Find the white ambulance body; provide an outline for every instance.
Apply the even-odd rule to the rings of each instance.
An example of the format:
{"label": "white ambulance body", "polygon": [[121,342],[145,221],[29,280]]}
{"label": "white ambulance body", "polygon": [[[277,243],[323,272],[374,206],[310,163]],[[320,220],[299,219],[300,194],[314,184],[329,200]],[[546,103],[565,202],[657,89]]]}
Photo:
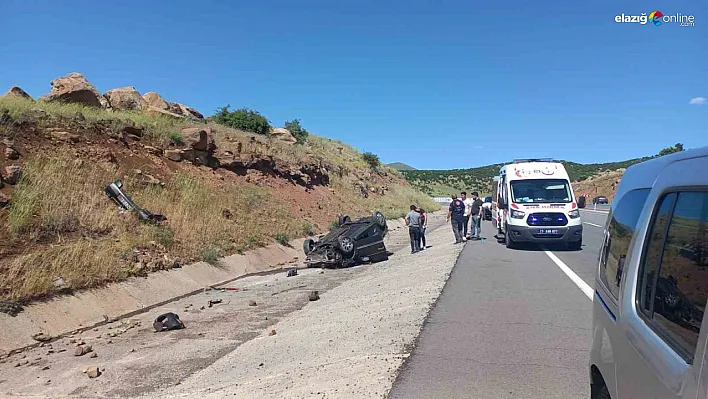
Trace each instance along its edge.
{"label": "white ambulance body", "polygon": [[499,176],[494,179],[496,185],[494,198],[493,215],[498,232],[497,239],[505,241],[507,248],[514,248],[519,243],[564,243],[571,249],[580,249],[582,245],[582,222],[569,177],[563,165],[559,162],[546,159],[530,159],[528,160],[517,160],[501,168]]}

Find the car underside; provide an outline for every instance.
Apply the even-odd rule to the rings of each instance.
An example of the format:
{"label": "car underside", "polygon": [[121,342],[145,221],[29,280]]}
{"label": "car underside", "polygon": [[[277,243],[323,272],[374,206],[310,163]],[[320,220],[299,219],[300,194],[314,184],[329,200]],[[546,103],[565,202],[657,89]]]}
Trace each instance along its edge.
{"label": "car underside", "polygon": [[333,229],[326,235],[320,236],[318,240],[311,238],[305,240],[303,248],[306,255],[305,264],[309,267],[336,268],[347,267],[362,263],[383,261],[388,259],[389,253],[386,248],[383,240],[388,231],[386,220],[383,214],[376,212],[372,216],[364,217],[353,221],[346,215],[340,216],[337,227]]}

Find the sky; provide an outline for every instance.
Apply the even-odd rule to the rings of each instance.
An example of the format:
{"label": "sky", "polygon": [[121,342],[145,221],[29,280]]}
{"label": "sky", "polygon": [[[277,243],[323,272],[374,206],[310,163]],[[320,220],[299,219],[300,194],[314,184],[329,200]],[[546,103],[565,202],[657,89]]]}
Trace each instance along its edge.
{"label": "sky", "polygon": [[[297,117],[307,130],[377,154],[384,163],[400,161],[420,169],[467,168],[531,157],[549,157],[587,163],[614,161],[649,155],[680,141],[689,149],[708,145],[708,3],[682,0],[634,1],[554,2],[507,1],[503,2],[370,0],[144,1],[1,0],[0,5],[0,92],[16,84],[35,97],[49,92],[51,79],[73,72],[82,72],[102,93],[115,87],[134,86],[139,92],[156,91],[168,100],[184,103],[208,115],[226,104],[258,110],[277,127]],[[614,16],[648,14],[657,9],[666,15],[694,15],[695,26],[617,23]]]}

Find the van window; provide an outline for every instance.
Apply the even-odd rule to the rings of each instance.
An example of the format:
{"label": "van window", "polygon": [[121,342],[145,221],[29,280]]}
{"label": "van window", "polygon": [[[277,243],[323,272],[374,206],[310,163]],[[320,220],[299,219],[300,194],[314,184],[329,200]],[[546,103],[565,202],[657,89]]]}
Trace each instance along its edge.
{"label": "van window", "polygon": [[610,222],[607,229],[605,245],[601,251],[601,263],[600,278],[603,284],[611,293],[616,298],[618,298],[624,263],[632,236],[636,228],[637,223],[643,207],[650,191],[647,187],[646,189],[639,189],[627,192],[619,201],[611,216]]}
{"label": "van window", "polygon": [[518,203],[567,203],[571,202],[571,193],[568,181],[560,179],[534,179],[532,180],[519,180],[511,181],[511,190],[513,202]]}
{"label": "van window", "polygon": [[[670,195],[665,197],[653,224],[659,231],[670,213],[661,214],[665,203],[675,203],[666,234],[661,239],[652,233],[651,240],[647,248],[638,292],[644,314],[652,328],[688,362],[692,362],[708,297],[708,192],[682,192],[677,195]],[[658,245],[662,250],[653,249]]]}

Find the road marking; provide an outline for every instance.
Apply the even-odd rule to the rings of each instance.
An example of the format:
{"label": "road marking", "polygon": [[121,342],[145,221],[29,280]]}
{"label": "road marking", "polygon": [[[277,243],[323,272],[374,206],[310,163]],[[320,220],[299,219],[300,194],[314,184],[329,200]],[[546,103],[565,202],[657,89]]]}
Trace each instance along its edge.
{"label": "road marking", "polygon": [[601,214],[607,214],[610,212],[608,211],[601,211],[585,209],[582,209],[583,212],[587,212]]}
{"label": "road marking", "polygon": [[604,228],[604,226],[588,222],[584,222],[582,223],[587,224],[595,227]]}
{"label": "road marking", "polygon": [[544,251],[549,258],[576,284],[591,301],[593,300],[594,290],[583,280],[576,274],[562,261],[554,254],[551,251],[544,249]]}

